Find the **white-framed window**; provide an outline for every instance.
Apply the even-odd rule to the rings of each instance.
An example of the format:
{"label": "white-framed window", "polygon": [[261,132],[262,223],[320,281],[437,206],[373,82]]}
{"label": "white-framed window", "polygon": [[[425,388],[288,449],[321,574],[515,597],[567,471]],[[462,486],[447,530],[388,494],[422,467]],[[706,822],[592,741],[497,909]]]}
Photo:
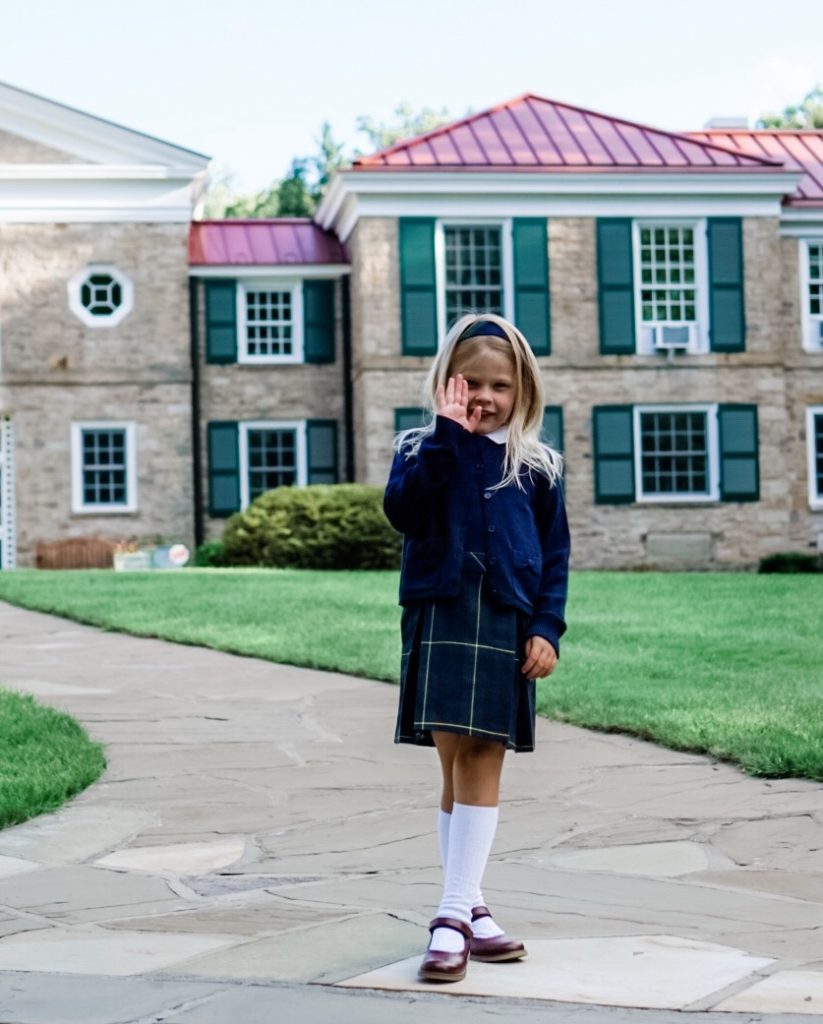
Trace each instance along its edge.
{"label": "white-framed window", "polygon": [[12,569],[15,565],[14,493],[13,432],[11,418],[0,416],[0,569]]}
{"label": "white-framed window", "polygon": [[806,428],[808,467],[809,495],[810,506],[814,509],[823,510],[823,405],[808,407]]}
{"label": "white-framed window", "polygon": [[275,487],[287,485],[304,486],[307,482],[306,421],[247,421],[239,424],[241,508],[245,508],[258,496]]}
{"label": "white-framed window", "polygon": [[239,348],[238,361],[244,363],[270,364],[303,362],[303,308],[302,289],[297,281],[255,278],[237,282],[237,299]]}
{"label": "white-framed window", "polygon": [[638,501],[719,501],[719,453],[717,405],[704,405],[641,405],[634,408],[635,489]]}
{"label": "white-framed window", "polygon": [[131,422],[88,421],[72,423],[72,511],[76,513],[132,513],[137,511],[136,425]]}
{"label": "white-framed window", "polygon": [[511,219],[458,219],[438,220],[435,224],[435,242],[439,337],[443,337],[450,326],[461,316],[468,312],[494,312],[513,320],[513,265]]}
{"label": "white-framed window", "polygon": [[801,240],[801,301],[803,336],[803,346],[808,352],[823,353],[823,239]]}
{"label": "white-framed window", "polygon": [[645,354],[677,352],[700,353],[709,351],[708,312],[707,229],[705,219],[694,220],[668,219],[664,220],[638,220],[633,222],[633,246],[637,352]]}
{"label": "white-framed window", "polygon": [[93,264],[87,266],[73,276],[68,283],[68,296],[70,309],[85,325],[97,328],[114,326],[120,323],[133,309],[133,287],[131,281],[124,273],[114,266],[102,264]]}

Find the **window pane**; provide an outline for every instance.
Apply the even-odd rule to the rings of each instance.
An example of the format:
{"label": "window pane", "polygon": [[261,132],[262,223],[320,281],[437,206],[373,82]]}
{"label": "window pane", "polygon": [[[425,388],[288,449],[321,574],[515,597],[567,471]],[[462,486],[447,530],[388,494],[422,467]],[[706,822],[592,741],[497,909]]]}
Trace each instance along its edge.
{"label": "window pane", "polygon": [[446,255],[445,278],[446,317],[449,325],[466,312],[492,312],[503,314],[502,275],[502,228],[495,226],[447,227],[443,228]]}
{"label": "window pane", "polygon": [[823,413],[818,413],[813,416],[813,430],[814,458],[816,482],[816,491],[818,498],[823,498]]}
{"label": "window pane", "polygon": [[292,338],[293,317],[291,292],[254,289],[245,289],[246,309],[246,338],[248,355],[265,357],[278,356],[291,356],[294,352]]}
{"label": "window pane", "polygon": [[247,435],[249,458],[249,496],[251,501],[268,490],[280,486],[297,484],[297,452],[296,431],[292,429],[257,429],[248,431]]}
{"label": "window pane", "polygon": [[814,316],[820,316],[823,309],[823,243],[809,243],[808,247],[809,269],[808,299],[809,303],[809,313]]}
{"label": "window pane", "polygon": [[[687,295],[680,290],[683,284],[694,285],[696,275],[692,228],[672,225],[653,229],[655,247],[641,244],[649,234],[649,228],[641,228],[640,267],[640,281],[644,286],[653,285],[650,291],[644,290],[641,302],[641,313],[643,321],[682,324],[696,322],[696,294],[693,288]],[[689,304],[685,306],[681,302],[684,297],[690,298]]]}
{"label": "window pane", "polygon": [[81,438],[82,482],[83,502],[87,505],[127,504],[126,430],[121,428],[83,430]]}
{"label": "window pane", "polygon": [[676,494],[704,495],[708,493],[708,446],[707,413],[683,410],[677,411],[642,412],[640,416],[640,449],[642,488],[645,495]]}

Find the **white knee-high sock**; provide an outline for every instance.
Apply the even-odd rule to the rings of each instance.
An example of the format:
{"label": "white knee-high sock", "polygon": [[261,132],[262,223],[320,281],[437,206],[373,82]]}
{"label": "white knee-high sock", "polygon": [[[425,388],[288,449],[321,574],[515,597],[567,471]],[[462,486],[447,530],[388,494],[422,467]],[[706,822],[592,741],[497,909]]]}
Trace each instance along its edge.
{"label": "white knee-high sock", "polygon": [[[449,836],[450,832],[451,814],[440,809],[438,813],[438,837],[441,862],[445,878],[448,862]],[[478,938],[493,938],[504,934],[503,930],[496,923],[492,917],[483,917],[471,923],[473,934]],[[479,886],[471,901],[471,909],[481,905],[485,905],[483,894]]]}
{"label": "white knee-high sock", "polygon": [[[478,893],[495,834],[499,812],[497,807],[479,807],[455,803],[449,824],[449,835],[443,896],[436,916],[451,917],[470,924],[473,901]],[[433,933],[430,948],[434,950],[459,951],[463,943],[462,937],[454,930],[437,928]]]}

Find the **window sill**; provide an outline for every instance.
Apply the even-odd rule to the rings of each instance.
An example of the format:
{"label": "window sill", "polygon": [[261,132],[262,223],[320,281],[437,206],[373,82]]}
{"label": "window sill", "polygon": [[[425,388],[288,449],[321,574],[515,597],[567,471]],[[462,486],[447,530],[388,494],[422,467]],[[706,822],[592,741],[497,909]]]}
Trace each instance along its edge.
{"label": "window sill", "polygon": [[76,507],[72,509],[72,516],[85,516],[83,517],[98,515],[114,516],[121,515],[135,515],[138,511],[137,506],[94,506],[92,507]]}
{"label": "window sill", "polygon": [[306,365],[305,360],[301,357],[266,357],[240,356],[237,361],[237,365],[255,366],[268,365]]}

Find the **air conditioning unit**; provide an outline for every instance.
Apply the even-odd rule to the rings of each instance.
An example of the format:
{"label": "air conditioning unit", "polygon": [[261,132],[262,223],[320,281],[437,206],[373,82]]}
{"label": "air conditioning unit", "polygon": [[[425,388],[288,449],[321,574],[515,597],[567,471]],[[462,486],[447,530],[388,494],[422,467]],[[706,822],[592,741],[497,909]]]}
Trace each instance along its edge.
{"label": "air conditioning unit", "polygon": [[661,323],[650,326],[654,351],[663,351],[667,352],[678,351],[686,351],[692,343],[695,324],[669,324]]}

